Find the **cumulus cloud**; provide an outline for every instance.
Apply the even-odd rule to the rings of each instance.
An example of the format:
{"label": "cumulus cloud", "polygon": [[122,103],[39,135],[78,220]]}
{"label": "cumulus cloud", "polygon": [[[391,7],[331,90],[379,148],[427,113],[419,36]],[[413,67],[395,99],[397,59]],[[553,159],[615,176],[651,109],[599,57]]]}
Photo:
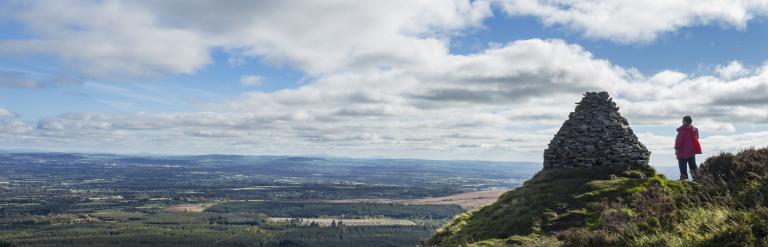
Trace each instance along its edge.
{"label": "cumulus cloud", "polygon": [[0,118],[4,118],[13,117],[14,115],[14,114],[7,110],[2,108],[0,108]]}
{"label": "cumulus cloud", "polygon": [[224,49],[232,52],[238,61],[246,57],[258,58],[269,64],[294,66],[312,74],[322,73],[351,67],[372,68],[428,58],[447,49],[442,37],[448,37],[467,27],[481,25],[483,19],[491,14],[489,2],[483,1],[456,0],[444,2],[426,0],[412,1],[342,1],[335,3],[311,1],[285,2],[243,1],[227,4],[205,1],[108,1],[67,0],[63,1],[15,1],[7,4],[11,14],[9,18],[24,24],[33,38],[8,39],[0,41],[0,53],[37,53],[54,55],[76,65],[85,73],[96,76],[174,74],[186,74],[193,73],[211,62],[211,49]]}
{"label": "cumulus cloud", "polygon": [[16,140],[20,138],[25,138],[24,134],[31,132],[33,128],[29,125],[17,119],[18,116],[14,113],[5,109],[0,108],[0,136],[7,141]]}
{"label": "cumulus cloud", "polygon": [[560,40],[546,40],[533,39],[513,42],[502,47],[492,48],[482,53],[469,56],[451,56],[446,58],[441,67],[432,71],[433,75],[425,75],[420,81],[434,80],[443,82],[425,84],[423,88],[412,92],[414,98],[427,101],[422,104],[431,107],[446,106],[450,102],[465,103],[498,104],[506,102],[522,101],[544,95],[551,95],[566,92],[593,90],[597,88],[611,89],[623,80],[622,76],[626,73],[623,69],[613,66],[607,61],[592,58],[591,54],[583,50],[580,46],[567,44]]}
{"label": "cumulus cloud", "polygon": [[144,7],[121,1],[74,1],[11,1],[13,11],[12,18],[24,24],[30,33],[35,34],[34,38],[24,39],[7,39],[0,42],[0,53],[10,54],[21,53],[35,53],[55,55],[77,66],[87,74],[103,76],[113,76],[117,73],[131,75],[141,75],[163,73],[191,73],[210,62],[209,51],[199,33],[182,28],[165,25],[159,22],[159,17],[147,12]]}
{"label": "cumulus cloud", "polygon": [[[37,52],[61,57],[91,75],[193,73],[210,62],[210,49],[222,48],[233,53],[235,64],[246,58],[261,59],[264,63],[294,67],[311,76],[301,87],[270,92],[248,92],[230,100],[206,105],[197,112],[137,113],[72,113],[48,117],[31,124],[11,117],[1,125],[5,136],[0,141],[3,146],[54,147],[64,146],[86,150],[199,153],[204,152],[280,154],[330,153],[334,155],[480,159],[540,160],[543,149],[584,91],[603,90],[610,92],[635,128],[676,125],[682,115],[693,115],[703,130],[738,142],[752,136],[738,132],[739,124],[762,124],[768,121],[768,112],[762,107],[768,100],[768,69],[745,69],[740,63],[718,66],[714,76],[691,75],[677,71],[664,71],[649,76],[595,57],[581,46],[560,40],[529,39],[500,44],[475,54],[457,55],[449,53],[450,38],[482,25],[482,20],[491,15],[489,1],[459,1],[442,2],[426,1],[324,2],[246,2],[224,5],[206,1],[99,1],[15,2],[13,18],[26,24],[37,38],[0,41],[0,52]],[[572,26],[590,36],[627,41],[647,40],[677,28],[711,22],[739,23],[750,18],[730,18],[719,9],[706,10],[718,2],[705,2],[677,17],[676,3],[639,4],[636,14],[604,1],[562,2],[555,9],[549,1],[506,1],[504,5],[511,14],[530,14],[542,17],[546,23]],[[641,134],[641,140],[662,154],[668,150],[670,135]],[[657,22],[633,30],[635,23],[646,21],[651,13],[660,15]],[[125,95],[132,93],[91,82],[87,85]],[[262,81],[257,75],[241,77],[242,84],[253,84]],[[606,19],[593,23],[601,13]],[[738,6],[753,6],[747,1]]]}
{"label": "cumulus cloud", "polygon": [[[46,1],[7,1],[3,6],[4,19],[21,23],[30,37],[0,39],[0,54],[42,54],[55,56],[78,68],[87,75],[96,76],[178,74],[191,74],[211,63],[211,51],[217,49],[231,54],[230,63],[239,64],[251,58],[276,66],[292,66],[312,75],[352,70],[361,70],[423,64],[445,55],[451,38],[460,35],[469,29],[482,27],[483,20],[493,15],[492,8],[498,5],[507,15],[529,15],[539,17],[544,24],[566,26],[591,37],[629,42],[654,40],[659,34],[690,26],[714,24],[744,28],[750,20],[768,12],[768,2],[757,0],[732,2],[725,0],[698,1],[682,0],[643,2],[625,0],[619,1],[467,0],[435,1],[425,0],[367,1],[340,1],[332,3],[305,0],[287,2],[241,1],[225,4],[202,0],[140,1],[102,1],[80,0]],[[448,90],[434,94],[459,94]],[[473,96],[463,91],[465,97]]]}
{"label": "cumulus cloud", "polygon": [[[647,76],[595,58],[581,47],[558,40],[532,39],[508,43],[477,54],[453,55],[446,53],[437,60],[412,66],[400,66],[377,70],[350,71],[325,74],[298,88],[270,92],[251,92],[222,103],[211,104],[201,112],[179,113],[72,113],[42,119],[25,132],[26,142],[41,145],[42,140],[53,140],[57,143],[76,142],[82,146],[100,147],[119,137],[122,146],[181,152],[306,153],[327,153],[356,156],[390,155],[398,157],[538,160],[550,138],[586,90],[608,90],[621,107],[621,112],[637,128],[669,125],[673,129],[682,115],[693,115],[701,131],[739,141],[743,133],[737,133],[736,124],[762,124],[768,117],[762,105],[733,102],[725,104],[722,99],[741,99],[766,100],[765,94],[755,89],[766,87],[768,74],[761,69],[731,80],[710,76],[693,76],[671,70]],[[670,134],[665,136],[653,134],[641,135],[641,139],[658,155],[668,152]],[[712,146],[717,150],[731,148],[736,146]],[[680,91],[696,97],[681,97]]]}
{"label": "cumulus cloud", "polygon": [[751,72],[750,70],[745,68],[739,61],[735,60],[726,65],[717,65],[715,68],[715,73],[719,75],[722,78],[727,80],[746,75],[750,74]]}
{"label": "cumulus cloud", "polygon": [[613,0],[580,1],[573,0],[499,0],[507,14],[513,15],[534,16],[540,19],[544,24],[565,27],[580,33],[587,37],[598,39],[604,39],[622,42],[649,42],[655,40],[660,34],[672,32],[682,28],[701,25],[718,24],[722,26],[742,29],[746,27],[748,22],[758,16],[765,16],[768,12],[768,2],[761,0],[733,1],[727,0],[675,0],[653,1]]}

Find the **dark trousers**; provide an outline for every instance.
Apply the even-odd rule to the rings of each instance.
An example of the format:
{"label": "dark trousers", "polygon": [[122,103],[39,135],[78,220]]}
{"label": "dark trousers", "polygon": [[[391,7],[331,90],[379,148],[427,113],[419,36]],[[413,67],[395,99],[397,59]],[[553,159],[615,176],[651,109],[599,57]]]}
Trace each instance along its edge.
{"label": "dark trousers", "polygon": [[687,169],[686,164],[690,168],[691,174],[694,179],[696,179],[696,173],[697,167],[695,159],[695,155],[691,157],[687,158],[678,158],[678,161],[680,173],[680,179],[687,179],[689,178]]}

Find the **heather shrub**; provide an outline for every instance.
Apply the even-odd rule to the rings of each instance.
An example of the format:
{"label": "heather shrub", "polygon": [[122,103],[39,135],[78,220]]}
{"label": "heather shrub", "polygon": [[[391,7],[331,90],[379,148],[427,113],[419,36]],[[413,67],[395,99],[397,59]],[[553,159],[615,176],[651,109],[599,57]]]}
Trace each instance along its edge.
{"label": "heather shrub", "polygon": [[735,155],[729,153],[725,153],[709,158],[703,163],[699,172],[700,179],[700,196],[704,196],[701,200],[713,199],[716,201],[723,200],[723,197],[730,196],[736,199],[735,206],[742,208],[751,208],[766,205],[766,195],[768,195],[768,148],[761,149],[750,149],[744,150]]}
{"label": "heather shrub", "polygon": [[676,198],[659,186],[652,186],[642,192],[632,194],[630,206],[635,213],[635,222],[641,227],[646,230],[652,231],[660,227],[670,227],[679,217],[679,213]]}
{"label": "heather shrub", "polygon": [[590,230],[583,228],[573,228],[561,232],[558,234],[558,238],[562,243],[561,247],[582,247],[605,246],[603,247],[623,246],[619,235],[606,230]]}

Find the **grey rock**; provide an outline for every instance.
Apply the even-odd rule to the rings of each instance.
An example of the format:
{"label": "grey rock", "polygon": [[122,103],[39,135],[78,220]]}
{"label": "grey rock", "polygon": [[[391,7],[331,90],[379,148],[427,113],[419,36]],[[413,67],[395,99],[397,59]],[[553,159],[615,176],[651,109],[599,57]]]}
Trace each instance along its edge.
{"label": "grey rock", "polygon": [[576,110],[572,112],[544,151],[544,169],[622,165],[643,166],[648,166],[650,151],[638,140],[626,119],[619,114],[617,106],[606,92],[586,92],[580,102],[576,103]]}

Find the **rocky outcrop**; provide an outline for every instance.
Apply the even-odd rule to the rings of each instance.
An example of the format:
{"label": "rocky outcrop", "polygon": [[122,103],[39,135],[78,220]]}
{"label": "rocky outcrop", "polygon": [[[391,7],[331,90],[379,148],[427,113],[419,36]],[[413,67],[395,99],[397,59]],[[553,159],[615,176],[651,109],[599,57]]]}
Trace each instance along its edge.
{"label": "rocky outcrop", "polygon": [[587,92],[577,106],[551,141],[544,153],[544,169],[579,167],[608,166],[618,165],[629,166],[648,166],[650,152],[637,138],[630,127],[626,119],[619,114],[617,106],[606,92]]}

